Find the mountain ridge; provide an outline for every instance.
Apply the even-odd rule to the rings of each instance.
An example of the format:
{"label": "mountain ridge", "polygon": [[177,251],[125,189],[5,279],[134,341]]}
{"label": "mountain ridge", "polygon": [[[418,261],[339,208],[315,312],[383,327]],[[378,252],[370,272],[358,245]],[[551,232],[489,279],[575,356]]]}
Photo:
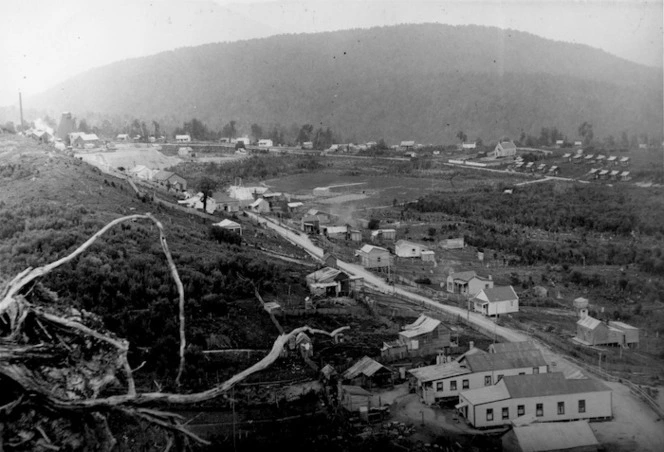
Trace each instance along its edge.
{"label": "mountain ridge", "polygon": [[[474,131],[466,134],[489,139],[499,135],[516,135],[521,130],[536,134],[540,127],[556,126],[572,137],[581,121],[593,122],[597,134],[618,134],[625,128],[637,133],[662,133],[662,71],[634,63],[585,45],[549,40],[527,33],[488,27],[426,24],[370,28],[312,34],[288,34],[249,40],[181,48],[141,58],[128,59],[82,73],[48,91],[30,99],[33,104],[51,109],[158,117],[176,124],[195,116],[216,128],[233,118],[244,124],[306,123],[332,127],[336,132],[359,139],[385,138],[396,141],[408,134],[419,141],[451,140],[459,129]],[[470,104],[484,105],[493,121],[473,119],[459,93],[470,97]],[[411,105],[396,107],[396,113],[409,117],[380,124],[372,123],[391,116],[394,105],[387,94]],[[518,107],[509,110],[509,118],[494,104],[500,100]],[[440,115],[436,130],[431,130],[431,121],[420,112]],[[560,104],[567,109],[550,112],[550,104]],[[417,101],[404,100],[399,93],[409,92]],[[529,95],[533,105],[525,105],[521,90]],[[431,82],[441,77],[449,82],[441,86]],[[575,97],[576,101],[560,102],[556,97]],[[430,92],[437,99],[434,106],[426,97]],[[510,122],[507,129],[494,124]],[[355,102],[358,97],[364,99],[361,106]],[[485,98],[477,97],[486,87]],[[405,127],[406,122],[422,126]]]}

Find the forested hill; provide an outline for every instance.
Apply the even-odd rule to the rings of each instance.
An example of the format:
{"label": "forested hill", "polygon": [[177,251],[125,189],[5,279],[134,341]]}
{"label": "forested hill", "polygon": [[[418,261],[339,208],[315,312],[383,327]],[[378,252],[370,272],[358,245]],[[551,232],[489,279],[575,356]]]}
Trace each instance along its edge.
{"label": "forested hill", "polygon": [[588,46],[551,41],[521,32],[488,27],[429,24],[396,26],[303,35],[286,35],[240,42],[203,45],[120,62],[88,71],[28,100],[30,105],[59,111],[68,110],[82,117],[89,112],[124,114],[149,120],[159,118],[168,126],[196,117],[216,129],[233,118],[246,128],[253,122],[265,126],[309,123],[330,128],[345,137],[356,141],[384,138],[391,142],[408,139],[424,143],[451,141],[460,129],[470,137],[494,140],[504,135],[517,136],[521,130],[538,135],[540,127],[555,126],[573,140],[582,121],[593,123],[596,136],[619,135],[622,130],[661,136],[663,119],[662,71],[626,61]]}

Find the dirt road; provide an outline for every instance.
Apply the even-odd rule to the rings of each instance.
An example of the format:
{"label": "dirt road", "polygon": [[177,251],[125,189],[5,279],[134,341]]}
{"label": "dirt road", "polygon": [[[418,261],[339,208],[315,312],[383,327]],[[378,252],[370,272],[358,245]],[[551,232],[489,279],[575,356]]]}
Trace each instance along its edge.
{"label": "dirt road", "polygon": [[[631,450],[654,452],[660,452],[664,443],[664,422],[659,420],[651,409],[629,391],[625,384],[604,382],[613,389],[614,421],[592,424],[600,442],[606,444],[607,450],[621,452]],[[454,306],[444,305],[428,298],[388,284],[380,277],[360,266],[338,260],[338,267],[353,275],[363,277],[366,284],[386,294],[396,294],[434,309],[466,317],[472,323],[487,332],[510,342],[529,340],[534,342],[542,352],[552,371],[563,372],[567,378],[587,378],[580,368],[552,350],[546,345],[520,332],[496,325],[491,319],[475,313],[469,313],[465,310]],[[321,259],[325,251],[312,243],[306,234],[292,231],[280,225],[271,219],[265,224],[293,243],[303,248],[313,256]],[[258,215],[248,213],[258,220]]]}

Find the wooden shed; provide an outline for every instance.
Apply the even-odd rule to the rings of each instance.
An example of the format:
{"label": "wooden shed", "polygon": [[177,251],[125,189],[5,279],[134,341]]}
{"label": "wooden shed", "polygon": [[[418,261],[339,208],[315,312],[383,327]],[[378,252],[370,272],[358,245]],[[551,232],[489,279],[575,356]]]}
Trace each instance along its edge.
{"label": "wooden shed", "polygon": [[388,249],[366,244],[361,249],[356,251],[356,256],[359,258],[361,265],[367,268],[384,268],[389,267],[391,258]]}
{"label": "wooden shed", "polygon": [[638,346],[639,340],[639,329],[619,321],[609,321],[608,323],[609,327],[615,328],[623,332],[623,344],[630,347],[634,347]]}
{"label": "wooden shed", "polygon": [[590,316],[586,316],[577,321],[577,333],[575,340],[585,345],[619,345],[623,344],[624,333],[619,329]]}

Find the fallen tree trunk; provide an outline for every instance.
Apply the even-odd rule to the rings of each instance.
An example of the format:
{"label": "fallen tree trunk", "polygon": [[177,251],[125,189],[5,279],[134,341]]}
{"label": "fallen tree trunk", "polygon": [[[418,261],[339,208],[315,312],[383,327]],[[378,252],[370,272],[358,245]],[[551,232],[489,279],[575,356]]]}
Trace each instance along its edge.
{"label": "fallen tree trunk", "polygon": [[[183,450],[190,441],[207,444],[205,440],[188,431],[179,416],[147,406],[195,404],[220,397],[246,378],[269,367],[278,359],[285,345],[300,333],[321,334],[333,337],[350,327],[344,327],[328,332],[304,326],[278,336],[268,354],[258,362],[211,389],[189,394],[158,392],[137,393],[127,356],[130,345],[127,341],[99,328],[100,321],[94,314],[69,308],[33,305],[20,292],[33,281],[78,256],[111,227],[121,222],[137,219],[150,219],[160,230],[160,241],[179,294],[180,346],[176,385],[180,387],[185,364],[186,347],[184,290],[168,247],[162,224],[150,214],[123,217],[110,222],[68,256],[45,266],[21,272],[4,287],[0,296],[0,384],[4,385],[0,397],[0,452],[6,447],[16,450],[89,450],[111,450],[118,444],[109,426],[109,415],[120,414],[166,431],[171,435],[164,439],[166,448],[177,446]],[[127,387],[127,394],[99,397],[105,387],[123,377]]]}

